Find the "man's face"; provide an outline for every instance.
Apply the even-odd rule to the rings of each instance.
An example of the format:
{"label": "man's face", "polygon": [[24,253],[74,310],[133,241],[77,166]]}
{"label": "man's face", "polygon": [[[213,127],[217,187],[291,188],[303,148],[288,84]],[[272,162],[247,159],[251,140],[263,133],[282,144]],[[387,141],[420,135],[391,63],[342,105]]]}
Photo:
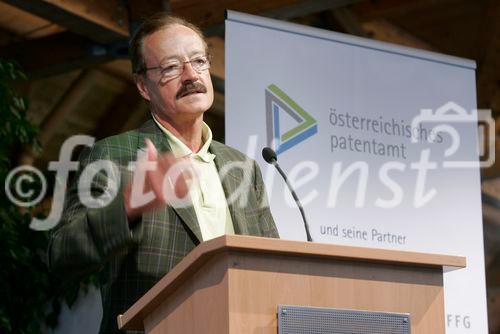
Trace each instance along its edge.
{"label": "man's face", "polygon": [[[204,70],[199,73],[195,71],[190,63],[185,63],[183,72],[178,77],[162,80],[161,70],[157,69],[147,71],[138,81],[138,87],[142,96],[151,103],[152,110],[161,118],[169,121],[173,124],[184,121],[189,121],[198,118],[211,107],[214,96],[209,70]],[[205,45],[199,35],[189,28],[181,25],[174,25],[164,29],[160,30],[146,37],[143,42],[143,53],[146,67],[156,67],[176,60],[184,62],[206,53]]]}

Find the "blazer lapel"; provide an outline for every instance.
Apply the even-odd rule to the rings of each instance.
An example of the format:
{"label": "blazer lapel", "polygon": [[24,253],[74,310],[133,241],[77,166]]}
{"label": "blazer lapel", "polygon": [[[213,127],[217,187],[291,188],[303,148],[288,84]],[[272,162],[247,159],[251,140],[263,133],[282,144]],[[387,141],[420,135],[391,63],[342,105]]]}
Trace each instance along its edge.
{"label": "blazer lapel", "polygon": [[[221,179],[221,183],[227,200],[235,193],[244,181],[244,174],[241,166],[236,166],[233,168],[229,169]],[[245,235],[249,235],[248,226],[245,217],[244,208],[239,203],[240,199],[239,197],[227,203],[229,211],[231,215],[234,230],[236,234]],[[220,174],[222,168],[228,164],[233,163],[245,163],[234,159],[223,145],[217,142],[212,141],[210,148],[211,153],[215,154],[216,156],[214,160],[216,167]]]}
{"label": "blazer lapel", "polygon": [[[142,142],[138,142],[138,150],[145,150],[145,146],[144,139],[149,138],[158,150],[158,152],[163,153],[170,152],[171,149],[166,136],[152,119],[149,119],[140,129],[140,131],[143,135]],[[165,207],[162,213],[162,218],[166,221],[168,218],[168,211],[171,207],[181,219],[181,220],[191,232],[195,235],[199,243],[203,240],[194,208],[192,205],[186,207],[176,208],[169,205]]]}

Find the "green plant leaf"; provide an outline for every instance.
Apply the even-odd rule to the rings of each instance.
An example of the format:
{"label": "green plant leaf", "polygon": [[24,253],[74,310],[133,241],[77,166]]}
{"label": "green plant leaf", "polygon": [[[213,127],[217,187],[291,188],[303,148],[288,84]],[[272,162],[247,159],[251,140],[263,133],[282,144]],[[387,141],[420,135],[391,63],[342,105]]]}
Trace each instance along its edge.
{"label": "green plant leaf", "polygon": [[[65,282],[48,271],[44,254],[47,248],[49,234],[30,230],[29,224],[33,216],[31,212],[22,211],[8,200],[4,192],[0,192],[0,264],[2,268],[0,272],[0,301],[0,333],[4,334],[35,333],[39,334],[44,323],[55,326],[60,309],[60,302],[66,300],[72,305],[78,296],[80,285],[80,281]],[[21,145],[31,145],[35,151],[41,152],[40,142],[37,140],[38,128],[27,119],[27,111],[29,107],[29,101],[17,93],[12,87],[12,80],[27,79],[18,64],[14,62],[8,62],[0,58],[0,133],[2,140],[0,147],[0,183],[3,185],[14,160],[12,156]],[[52,310],[47,309],[48,305],[53,305]],[[92,282],[87,279],[81,282]]]}

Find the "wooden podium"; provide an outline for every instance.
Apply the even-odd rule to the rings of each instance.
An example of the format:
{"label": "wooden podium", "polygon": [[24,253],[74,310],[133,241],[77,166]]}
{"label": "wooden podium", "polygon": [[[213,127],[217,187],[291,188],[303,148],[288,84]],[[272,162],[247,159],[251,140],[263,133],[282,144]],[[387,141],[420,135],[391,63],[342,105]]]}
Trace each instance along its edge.
{"label": "wooden podium", "polygon": [[200,244],[127,311],[118,317],[118,327],[123,330],[143,330],[150,334],[166,333],[243,334],[248,333],[277,334],[277,306],[281,304],[404,313],[410,313],[412,334],[445,333],[443,286],[443,266],[465,268],[466,262],[464,257],[376,249],[243,236],[223,236]]}

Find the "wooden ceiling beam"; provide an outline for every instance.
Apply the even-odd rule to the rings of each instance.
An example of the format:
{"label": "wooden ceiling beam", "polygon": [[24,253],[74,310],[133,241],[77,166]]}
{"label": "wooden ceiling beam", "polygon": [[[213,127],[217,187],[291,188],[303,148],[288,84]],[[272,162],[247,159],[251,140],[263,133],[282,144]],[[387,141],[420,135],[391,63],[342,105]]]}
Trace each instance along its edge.
{"label": "wooden ceiling beam", "polygon": [[132,73],[132,67],[130,59],[117,59],[106,63],[100,66],[99,69],[105,73],[115,77],[131,83],[135,85],[134,79]]}
{"label": "wooden ceiling beam", "polygon": [[[276,18],[285,19],[346,5],[358,0],[322,0],[314,1],[292,0],[276,0],[264,3],[253,0],[242,1],[220,0],[201,3],[189,0],[177,1],[153,0],[145,5],[137,0],[130,0],[126,9],[120,10],[115,8],[123,8],[114,1],[115,9],[109,2],[106,6],[97,4],[88,0],[78,2],[74,0],[36,0],[32,1],[14,0],[1,0],[24,9],[67,27],[72,31],[85,36],[90,35],[88,39],[69,33],[62,33],[33,41],[11,46],[2,53],[18,60],[32,76],[37,77],[52,75],[105,62],[115,58],[125,57],[126,52],[110,52],[106,45],[93,45],[91,40],[108,43],[113,40],[122,40],[129,34],[123,24],[116,26],[115,22],[104,22],[104,18],[109,18],[111,10],[123,16],[117,20],[125,22],[127,17],[126,12],[130,13],[130,18],[136,21],[159,10],[166,10],[170,7],[174,14],[183,16],[194,22],[205,24],[219,21],[222,26],[224,18],[224,8],[230,8]],[[210,52],[215,56],[211,73],[219,79],[224,80],[224,43],[222,38],[209,38]],[[51,49],[51,57],[45,57],[42,52]],[[203,17],[211,20],[199,19],[200,13],[204,13]],[[56,7],[56,14],[47,14]],[[91,8],[93,13],[93,17],[88,13]],[[221,7],[220,11],[216,11],[217,6]],[[218,89],[224,86],[218,84]]]}
{"label": "wooden ceiling beam", "polygon": [[171,11],[170,4],[170,0],[150,0],[146,1],[142,0],[127,0],[127,7],[129,14],[131,20],[136,21],[142,21],[144,18],[149,16],[160,11]]}
{"label": "wooden ceiling beam", "polygon": [[45,19],[58,25],[65,27],[74,32],[100,43],[111,43],[128,38],[128,17],[127,12],[121,0],[108,0],[104,1],[82,0],[0,0],[6,3]]}
{"label": "wooden ceiling beam", "polygon": [[364,20],[380,18],[384,18],[401,17],[408,14],[424,10],[431,8],[437,4],[445,6],[452,6],[453,2],[457,2],[462,0],[442,0],[438,1],[434,0],[407,0],[403,1],[399,0],[385,0],[381,1],[364,1],[355,6],[353,9],[359,18]]}
{"label": "wooden ceiling beam", "polygon": [[[265,12],[260,12],[259,15],[278,19],[289,19],[322,11],[329,9],[334,9],[338,7],[347,6],[360,0],[318,0],[316,1],[304,1]],[[213,77],[213,81],[215,90],[224,94],[225,65],[225,50],[224,38],[215,35],[222,34],[224,30],[223,23],[207,27],[204,31],[206,35],[211,36],[207,38],[207,43],[209,48],[209,52],[213,55],[213,59],[210,71]],[[180,13],[174,13],[178,15]]]}
{"label": "wooden ceiling beam", "polygon": [[96,78],[96,71],[82,71],[78,77],[71,83],[67,90],[56,105],[46,117],[41,124],[39,137],[40,141],[43,145],[49,142],[57,131],[61,126],[66,118],[76,107],[83,99],[88,88]]}
{"label": "wooden ceiling beam", "polygon": [[272,0],[268,1],[254,0],[248,0],[244,1],[238,0],[214,0],[201,2],[197,0],[170,0],[170,6],[172,13],[183,17],[199,25],[204,28],[223,23],[224,19],[224,14],[226,9],[280,19],[288,19],[342,6],[356,2],[355,0]]}
{"label": "wooden ceiling beam", "polygon": [[98,121],[94,130],[94,135],[97,139],[101,139],[119,133],[131,117],[135,110],[137,110],[142,103],[142,99],[135,85],[129,82],[121,93],[115,96],[113,102],[104,115],[102,115]]}
{"label": "wooden ceiling beam", "polygon": [[0,50],[0,56],[6,59],[15,59],[23,68],[32,79],[54,75],[67,72],[75,69],[79,69],[94,65],[108,61],[115,56],[106,51],[105,47],[97,45],[90,40],[82,36],[69,32],[63,32],[58,34],[36,39],[28,40],[5,47]]}
{"label": "wooden ceiling beam", "polygon": [[204,28],[216,24],[222,23],[224,20],[225,10],[227,9],[250,13],[258,13],[301,2],[301,0],[273,0],[269,1],[251,0],[242,1],[240,0],[218,0],[204,1],[200,2],[199,0],[170,0],[170,7],[173,14],[183,17],[192,22]]}
{"label": "wooden ceiling beam", "polygon": [[[309,0],[290,2],[290,4],[275,5],[270,8],[265,7],[266,9],[262,10],[262,8],[245,8],[244,3],[240,3],[242,9],[228,8],[261,16],[282,20],[288,20],[328,10],[350,5],[360,1],[361,0],[317,0],[313,1]],[[212,23],[207,23],[203,28],[204,34],[207,36],[224,36],[224,26],[223,17],[219,14],[218,21],[214,19]],[[173,12],[177,15],[191,15],[189,12],[173,8],[179,12]]]}
{"label": "wooden ceiling beam", "polygon": [[345,7],[360,1],[361,0],[317,0],[315,1],[304,1],[265,12],[258,14],[267,17],[283,20],[287,20],[292,19],[297,17],[301,17],[320,12],[327,10],[332,10],[338,8]]}
{"label": "wooden ceiling beam", "polygon": [[327,13],[328,21],[334,20],[346,33],[357,36],[362,37],[368,37],[368,35],[360,23],[355,15],[350,9],[345,7],[340,7],[342,8],[337,8],[332,10]]}
{"label": "wooden ceiling beam", "polygon": [[146,17],[150,16],[155,13],[162,11],[171,12],[170,4],[170,0],[150,0],[146,1],[142,0],[126,0],[127,11],[129,18],[129,30],[131,34],[136,31],[140,24]]}
{"label": "wooden ceiling beam", "polygon": [[65,29],[53,23],[18,8],[2,2],[0,2],[0,21],[0,27],[5,30],[17,36],[20,40],[25,39],[38,38],[63,31]]}
{"label": "wooden ceiling beam", "polygon": [[387,42],[406,46],[421,49],[432,51],[438,51],[428,43],[414,36],[408,32],[401,28],[393,24],[385,19],[377,19],[364,22],[361,24],[364,30],[374,39]]}

